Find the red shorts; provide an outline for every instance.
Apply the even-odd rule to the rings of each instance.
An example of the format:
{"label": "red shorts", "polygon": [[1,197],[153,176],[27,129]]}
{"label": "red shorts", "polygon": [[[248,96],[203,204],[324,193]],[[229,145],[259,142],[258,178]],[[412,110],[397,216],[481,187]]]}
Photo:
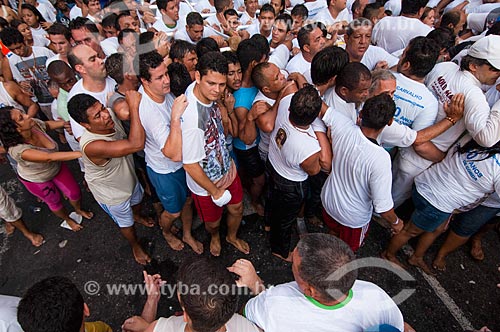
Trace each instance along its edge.
{"label": "red shorts", "polygon": [[347,243],[355,253],[360,248],[364,241],[368,233],[370,223],[360,228],[351,228],[343,225],[339,223],[335,220],[323,209],[322,211],[323,219],[325,223],[332,233],[336,235],[342,240]]}
{"label": "red shorts", "polygon": [[[223,207],[217,206],[212,200],[211,196],[202,196],[192,193],[192,197],[194,201],[197,212],[200,218],[204,222],[215,222],[221,219],[223,211]],[[243,198],[243,191],[240,179],[237,174],[236,177],[228,188],[225,188],[231,193],[232,197],[228,204],[228,205],[237,204],[241,202]]]}

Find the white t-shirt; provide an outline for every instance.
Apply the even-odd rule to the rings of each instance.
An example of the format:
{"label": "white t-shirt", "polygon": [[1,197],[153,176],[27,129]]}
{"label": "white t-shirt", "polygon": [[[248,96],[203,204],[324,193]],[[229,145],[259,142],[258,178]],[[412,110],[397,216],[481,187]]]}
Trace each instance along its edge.
{"label": "white t-shirt", "polygon": [[[215,183],[228,173],[234,165],[226,145],[226,143],[220,111],[215,103],[204,104],[197,99],[193,92],[196,82],[193,82],[186,90],[186,96],[188,101],[188,105],[181,118],[182,138],[182,152],[183,164],[190,164],[199,163],[205,173],[210,180]],[[195,194],[201,196],[209,196],[208,192],[202,187],[186,172],[186,180],[188,188]]]}
{"label": "white t-shirt", "polygon": [[17,297],[4,295],[0,295],[0,331],[5,332],[21,332],[23,331],[21,327],[17,321],[17,309],[19,302],[22,299]]}
{"label": "white t-shirt", "polygon": [[399,16],[401,11],[402,1],[403,0],[390,0],[385,3],[384,8],[385,10],[389,10],[392,12],[392,16]]}
{"label": "white t-shirt", "polygon": [[76,5],[72,7],[70,11],[70,19],[72,20],[78,17],[82,17],[83,16],[81,8],[80,8]]}
{"label": "white t-shirt", "polygon": [[291,282],[272,287],[263,292],[248,301],[245,307],[245,315],[248,319],[267,332],[302,332],[306,331],[323,332],[341,331],[346,332],[356,332],[363,331],[372,326],[387,324],[394,326],[402,332],[404,328],[404,321],[400,310],[386,292],[376,285],[367,281],[356,280],[346,299],[342,302],[334,306],[324,306],[313,299],[304,295],[299,288],[296,282]]}
{"label": "white t-shirt", "polygon": [[210,11],[210,13],[216,13],[216,10],[214,6],[212,6],[208,0],[198,0],[194,6],[195,10],[200,13],[205,9],[209,9]]}
{"label": "white t-shirt", "polygon": [[311,84],[312,84],[312,80],[310,80],[310,73],[311,63],[305,60],[302,54],[302,52],[300,52],[291,59],[286,66],[286,71],[291,74],[292,73],[296,72],[300,73],[306,77],[307,81]]}
{"label": "white t-shirt", "polygon": [[443,212],[450,213],[457,209],[461,211],[467,211],[482,203],[486,198],[494,192],[500,192],[500,155],[497,154],[485,160],[480,160],[487,156],[473,151],[467,153],[461,154],[457,152],[459,145],[463,146],[471,137],[467,135],[461,139],[455,147],[449,151],[446,157],[442,162],[435,164],[415,178],[416,189],[424,198],[436,208]]}
{"label": "white t-shirt", "polygon": [[110,55],[118,52],[119,45],[118,38],[116,37],[112,37],[104,39],[100,43],[100,45],[106,57],[109,57]]}
{"label": "white t-shirt", "polygon": [[280,44],[270,52],[269,62],[274,64],[279,68],[283,70],[284,69],[285,69],[290,58],[290,51],[286,45],[282,44]]}
{"label": "white t-shirt", "polygon": [[326,25],[327,26],[332,25],[337,22],[345,21],[350,22],[353,20],[352,16],[349,11],[348,8],[346,8],[340,12],[336,18],[333,18],[329,10],[328,9],[322,10],[318,12],[314,19],[316,22],[320,22]]}
{"label": "white t-shirt", "polygon": [[291,181],[299,182],[304,181],[308,178],[308,173],[299,165],[305,160],[321,150],[319,143],[311,125],[306,129],[300,129],[293,125],[289,120],[289,109],[291,100],[294,95],[289,95],[282,99],[278,107],[278,111],[274,129],[271,134],[269,149],[268,158],[273,167],[279,175]]}
{"label": "white t-shirt", "polygon": [[308,10],[308,20],[311,20],[316,21],[316,17],[321,11],[328,10],[328,8],[326,0],[314,0],[316,1],[306,2],[301,1],[302,4],[305,5]]}
{"label": "white t-shirt", "polygon": [[47,37],[47,35],[32,35],[33,37],[33,42],[34,42],[33,46],[41,47],[45,47],[49,46],[50,42],[50,41]]}
{"label": "white t-shirt", "polygon": [[44,30],[40,24],[38,28],[29,27],[32,33],[33,36],[47,37],[47,33],[45,29]]}
{"label": "white t-shirt", "polygon": [[[172,316],[168,318],[159,318],[157,322],[153,331],[156,332],[184,332],[186,327],[186,323],[183,316]],[[225,325],[226,331],[229,332],[260,332],[260,330],[246,318],[240,315],[235,313],[231,318]]]}
{"label": "white t-shirt", "polygon": [[390,53],[398,50],[403,49],[407,46],[411,39],[418,36],[425,36],[433,29],[423,23],[419,19],[400,16],[389,16],[383,18],[374,26],[372,36],[372,43],[377,46],[381,47]]}
{"label": "white t-shirt", "polygon": [[428,127],[434,124],[438,111],[438,103],[436,98],[428,88],[424,84],[411,79],[400,73],[394,73],[397,82],[397,86],[394,98],[396,105],[396,112],[394,116],[394,121],[412,128],[417,131]]}
{"label": "white t-shirt", "polygon": [[330,107],[322,119],[331,130],[333,158],[332,165],[332,170],[323,187],[321,197],[323,205],[327,213],[342,225],[353,228],[361,228],[370,222],[373,210],[378,213],[389,211],[393,206],[391,191],[392,178],[390,157],[386,150],[368,139],[362,132],[360,127],[342,113]]}
{"label": "white t-shirt", "polygon": [[[106,106],[108,98],[112,95],[115,91],[116,82],[110,77],[106,77],[106,85],[103,91],[99,92],[93,92],[89,91],[83,87],[83,79],[80,79],[73,87],[70,91],[67,98],[68,102],[75,95],[84,93],[92,96]],[[70,122],[74,138],[78,139],[83,133],[84,128],[78,123],[70,117]]]}
{"label": "white t-shirt", "polygon": [[167,26],[163,21],[161,18],[157,20],[156,21],[152,27],[156,29],[156,30],[160,32],[162,31],[168,33],[174,33],[179,30],[180,25],[178,20],[176,26],[174,27],[167,27]]}
{"label": "white t-shirt", "polygon": [[[258,148],[261,151],[267,155],[269,151],[269,145],[270,141],[271,133],[266,133],[261,130],[259,131],[261,140],[260,140]],[[259,91],[256,96],[254,100],[254,104],[259,101],[263,101],[270,105],[272,107],[276,101],[272,99],[267,97],[260,91]]]}
{"label": "white t-shirt", "polygon": [[369,70],[374,70],[377,63],[381,61],[386,61],[389,68],[390,68],[398,64],[399,59],[396,57],[390,54],[382,48],[377,46],[369,45],[362,59],[361,58],[361,63],[365,65]]}
{"label": "white t-shirt", "polygon": [[[185,27],[183,28],[178,30],[175,34],[175,39],[178,40],[183,40],[188,42],[192,44],[196,44],[197,42],[192,41],[187,32]],[[207,31],[209,30],[205,28],[203,30],[203,38],[209,37],[210,35],[211,34]]]}
{"label": "white t-shirt", "polygon": [[[486,97],[489,105],[490,105],[491,108],[499,99],[500,101],[500,92],[497,90],[496,85],[493,85],[485,94]],[[498,80],[497,79],[497,84],[499,84]]]}
{"label": "white t-shirt", "polygon": [[239,20],[240,21],[242,25],[255,24],[257,23],[258,25],[258,19],[256,14],[254,17],[250,17],[246,10],[241,16]]}
{"label": "white t-shirt", "polygon": [[182,167],[182,162],[175,162],[171,160],[163,154],[162,150],[169,135],[170,131],[171,110],[174,98],[172,94],[167,94],[163,103],[158,103],[152,100],[142,88],[138,91],[142,94],[142,98],[139,107],[140,120],[145,131],[146,137],[144,150],[146,163],[155,173],[166,174],[174,172]]}
{"label": "white t-shirt", "polygon": [[327,106],[334,108],[336,112],[341,112],[346,117],[350,118],[354,124],[357,122],[358,114],[356,107],[354,103],[348,103],[339,96],[335,91],[335,87],[331,87],[324,92],[323,99]]}
{"label": "white t-shirt", "polygon": [[56,14],[49,6],[44,3],[38,2],[36,8],[47,22],[52,22],[52,23],[56,22]]}

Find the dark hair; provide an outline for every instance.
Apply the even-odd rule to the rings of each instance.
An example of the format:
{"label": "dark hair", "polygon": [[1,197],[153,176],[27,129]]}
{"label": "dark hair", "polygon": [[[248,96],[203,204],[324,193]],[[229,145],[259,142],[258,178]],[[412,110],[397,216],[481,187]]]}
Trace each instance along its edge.
{"label": "dark hair", "polygon": [[378,95],[370,98],[365,101],[361,114],[361,126],[377,130],[384,128],[394,116],[396,110],[396,106],[394,101],[392,97],[385,93]]}
{"label": "dark hair", "polygon": [[228,70],[228,64],[226,58],[219,52],[208,52],[201,57],[198,62],[196,68],[200,75],[200,78],[208,74],[209,70],[210,71],[216,72],[227,76]]}
{"label": "dark hair", "polygon": [[11,147],[24,143],[24,139],[17,130],[17,126],[16,122],[12,120],[11,115],[11,111],[15,108],[11,106],[0,107],[0,140],[7,151]]}
{"label": "dark hair", "polygon": [[268,81],[265,76],[265,72],[272,64],[268,62],[264,62],[257,64],[253,69],[251,74],[251,78],[254,85],[257,89],[262,90],[262,88],[268,84]]}
{"label": "dark hair", "polygon": [[117,84],[123,84],[124,80],[125,68],[124,69],[125,55],[122,53],[115,53],[106,58],[105,63],[106,71],[109,76],[116,81]]}
{"label": "dark hair", "polygon": [[73,73],[73,69],[65,62],[61,60],[55,60],[51,62],[47,68],[47,73],[51,78],[58,75],[62,74],[65,70],[69,69]]}
{"label": "dark hair", "polygon": [[87,110],[97,103],[101,103],[96,98],[92,96],[87,94],[82,93],[74,96],[70,99],[67,105],[70,116],[78,123],[89,123],[88,115]]}
{"label": "dark hair", "polygon": [[455,39],[456,37],[451,29],[446,27],[438,27],[429,32],[427,36],[426,37],[435,41],[441,51],[443,49],[447,50],[455,44]]}
{"label": "dark hair", "polygon": [[470,140],[461,147],[460,145],[457,151],[461,154],[470,153],[468,152],[473,152],[477,153],[478,157],[481,156],[481,159],[476,159],[473,161],[480,161],[485,160],[500,152],[500,141],[490,147],[484,147],[480,145],[473,139]]}
{"label": "dark hair", "polygon": [[169,57],[173,62],[175,59],[182,60],[186,54],[197,51],[195,45],[188,42],[184,40],[175,40],[172,44],[170,48],[169,55]]}
{"label": "dark hair", "polygon": [[154,32],[151,31],[147,31],[142,33],[139,35],[139,44],[141,45],[149,43],[153,41],[154,37]]}
{"label": "dark hair", "polygon": [[361,27],[368,27],[372,28],[373,26],[372,22],[368,19],[363,17],[358,17],[360,18],[355,19],[348,24],[345,33],[349,36],[353,34],[356,30],[357,29]]}
{"label": "dark hair", "polygon": [[307,85],[296,92],[292,97],[289,109],[289,120],[294,124],[300,126],[307,126],[311,124],[317,117],[321,109],[322,101],[316,88],[311,85]]}
{"label": "dark hair", "polygon": [[227,59],[228,65],[231,64],[239,64],[239,60],[237,54],[234,52],[230,51],[226,51],[221,54]]}
{"label": "dark hair", "polygon": [[168,73],[170,80],[170,90],[175,97],[176,97],[184,93],[189,85],[192,83],[191,77],[185,65],[177,62],[173,62],[168,65]]}
{"label": "dark hair", "polygon": [[[238,298],[233,290],[235,286],[234,278],[228,270],[219,262],[213,259],[205,258],[197,258],[182,264],[178,271],[178,288],[180,302],[192,323],[192,327],[194,331],[215,332],[228,322],[237,310]],[[184,291],[193,289],[195,285],[200,292]],[[216,288],[214,293],[214,284]]]}
{"label": "dark hair", "polygon": [[269,12],[273,14],[273,16],[277,16],[276,15],[273,5],[272,7],[269,3],[267,3],[263,5],[260,10],[259,16],[264,12]]}
{"label": "dark hair", "polygon": [[229,7],[230,3],[233,0],[214,0],[214,6],[216,10],[217,13],[220,13],[224,11],[224,8]]}
{"label": "dark hair", "polygon": [[[22,24],[27,24],[23,21],[18,19],[13,19],[10,23],[10,27],[17,29],[18,29],[18,27]],[[3,28],[9,27],[7,26]]]}
{"label": "dark hair", "polygon": [[318,28],[323,31],[323,34],[325,34],[326,29],[324,24],[320,22],[318,22],[314,23],[308,24],[300,28],[298,33],[297,34],[297,40],[299,44],[300,49],[303,50],[305,45],[309,45],[310,41],[310,34],[317,28]]}
{"label": "dark hair", "polygon": [[491,34],[496,35],[500,35],[500,21],[496,21],[487,31],[486,36],[490,35]]}
{"label": "dark hair", "polygon": [[228,9],[224,11],[224,17],[228,16],[226,15],[232,16],[236,16],[240,17],[237,11],[236,10],[231,8],[232,9]]}
{"label": "dark hair", "polygon": [[205,37],[205,38],[200,39],[196,45],[196,51],[198,58],[201,58],[201,56],[209,52],[213,51],[218,52],[219,48],[217,43],[214,39],[209,37]]}
{"label": "dark hair", "polygon": [[82,295],[74,284],[68,278],[57,276],[44,279],[29,288],[19,303],[17,315],[18,321],[25,332],[78,332],[82,325],[83,319],[84,301]]}
{"label": "dark hair", "polygon": [[344,66],[349,63],[349,56],[347,52],[343,49],[339,47],[335,46],[330,46],[325,48],[316,54],[313,58],[311,64],[311,77],[313,84],[317,85],[321,85],[325,84],[333,77],[339,74],[339,73]]}
{"label": "dark hair", "polygon": [[78,30],[84,28],[90,32],[95,34],[99,34],[99,31],[97,27],[90,19],[81,17],[78,17],[70,21],[69,26],[70,31],[74,30]]}
{"label": "dark hair", "polygon": [[159,67],[163,62],[163,58],[157,51],[153,51],[139,55],[139,77],[150,82],[151,78],[150,69],[154,69]]}
{"label": "dark hair", "polygon": [[54,23],[54,24],[50,26],[47,30],[47,34],[52,35],[63,35],[66,40],[69,41],[70,41],[72,37],[71,32],[67,27],[60,23]]}
{"label": "dark hair", "polygon": [[8,27],[0,31],[0,38],[2,42],[6,47],[10,47],[14,44],[19,43],[24,44],[24,38],[22,34],[17,29]]}
{"label": "dark hair", "polygon": [[176,1],[174,0],[157,0],[156,3],[158,7],[159,10],[163,9],[164,10],[165,10],[169,2]]}
{"label": "dark hair", "polygon": [[110,13],[104,17],[101,22],[101,25],[104,27],[115,27],[115,24],[117,20],[118,15],[115,13]]}
{"label": "dark hair", "polygon": [[308,10],[306,6],[302,4],[298,4],[294,6],[290,14],[292,15],[290,16],[299,16],[303,18],[303,19],[307,19],[308,17]]}
{"label": "dark hair", "polygon": [[363,17],[371,20],[373,17],[378,16],[380,8],[383,6],[381,3],[377,2],[373,3],[371,3],[366,5],[363,11],[362,16]]}
{"label": "dark hair", "polygon": [[461,59],[460,68],[463,71],[470,71],[470,65],[473,64],[477,66],[481,66],[483,65],[490,64],[488,61],[488,60],[476,58],[469,55],[466,55]]}
{"label": "dark hair", "polygon": [[298,273],[302,279],[314,288],[326,301],[335,301],[346,295],[353,286],[358,274],[357,269],[352,267],[355,256],[353,252],[345,242],[332,235],[320,233],[310,233],[303,236],[297,244],[297,250],[301,260],[300,264],[298,267]]}
{"label": "dark hair", "polygon": [[126,29],[120,30],[117,37],[119,44],[121,44],[123,39],[124,38],[128,35],[133,35],[135,39],[136,48],[138,46],[139,38],[139,33],[138,33],[134,30],[130,28],[128,28]]}
{"label": "dark hair", "polygon": [[132,17],[132,16],[129,11],[124,11],[117,15],[114,26],[117,31],[119,31],[121,30],[119,22],[122,17]]}
{"label": "dark hair", "polygon": [[203,25],[203,19],[201,15],[197,12],[190,12],[186,17],[186,25],[190,27],[191,27],[194,25]]}
{"label": "dark hair", "polygon": [[252,40],[254,42],[256,47],[262,52],[262,56],[267,55],[265,56],[269,55],[270,51],[270,47],[267,38],[260,34],[255,34],[249,39]]}
{"label": "dark hair", "polygon": [[400,15],[417,15],[421,8],[423,8],[427,4],[428,0],[402,0],[401,5],[401,10]]}
{"label": "dark hair", "polygon": [[260,62],[263,57],[265,53],[261,51],[259,47],[257,46],[255,41],[251,39],[243,40],[238,44],[237,53],[236,51],[242,71],[245,72],[249,67],[252,61]]}
{"label": "dark hair", "polygon": [[411,65],[410,70],[410,74],[423,79],[434,67],[439,56],[440,48],[434,40],[426,37],[416,37],[411,40],[406,49],[405,56],[401,63],[407,62]]}
{"label": "dark hair", "polygon": [[449,27],[450,24],[453,28],[454,27],[459,24],[461,16],[461,15],[460,11],[452,10],[453,11],[448,11],[443,14],[439,22],[439,26],[442,27]]}
{"label": "dark hair", "polygon": [[38,9],[34,6],[33,5],[24,3],[24,4],[21,5],[21,10],[23,9],[27,9],[31,11],[38,19],[38,22],[41,23],[46,22],[45,18],[43,16]]}
{"label": "dark hair", "polygon": [[337,76],[336,81],[336,87],[344,87],[351,91],[357,88],[361,80],[366,80],[371,79],[371,73],[369,69],[363,64],[358,62],[350,62],[342,68]]}
{"label": "dark hair", "polygon": [[286,28],[286,32],[288,32],[291,30],[293,23],[293,19],[291,15],[286,13],[281,13],[275,18],[275,22],[282,21],[285,23]]}
{"label": "dark hair", "polygon": [[9,26],[9,22],[5,19],[6,18],[0,17],[0,28],[3,29]]}

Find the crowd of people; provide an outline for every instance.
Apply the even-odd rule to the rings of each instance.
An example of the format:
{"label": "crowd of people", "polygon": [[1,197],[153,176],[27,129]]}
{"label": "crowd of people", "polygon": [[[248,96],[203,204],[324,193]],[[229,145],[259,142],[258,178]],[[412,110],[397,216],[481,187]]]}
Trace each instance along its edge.
{"label": "crowd of people", "polygon": [[[484,0],[312,0],[235,0],[158,0],[152,3],[129,0],[75,0],[74,5],[61,0],[4,1],[0,15],[0,138],[2,154],[7,157],[20,182],[74,232],[82,230],[81,218],[92,219],[95,213],[81,209],[81,189],[65,162],[77,159],[84,179],[84,187],[114,222],[130,245],[136,263],[147,265],[151,260],[136,236],[135,223],[155,228],[155,221],[141,212],[144,199],[152,201],[164,239],[171,250],[204,253],[204,245],[190,232],[195,211],[210,237],[210,256],[221,256],[221,220],[227,224],[224,240],[245,255],[252,249],[238,234],[242,220],[244,191],[269,234],[270,249],[273,256],[291,263],[296,282],[264,291],[249,260],[239,260],[229,270],[241,276],[237,284],[248,286],[257,296],[245,306],[245,316],[264,331],[293,330],[329,330],[332,325],[346,331],[361,331],[385,323],[400,331],[410,330],[396,305],[376,285],[356,280],[356,274],[346,273],[337,284],[324,281],[329,275],[349,263],[366,240],[373,219],[392,231],[392,236],[381,257],[404,269],[406,265],[397,258],[399,250],[413,237],[419,240],[408,262],[429,274],[446,270],[446,257],[470,240],[472,258],[483,261],[482,236],[490,230],[500,231],[497,215],[500,211],[500,100],[500,1]],[[233,302],[221,305],[229,312],[208,314],[209,300],[178,297],[185,310],[185,320],[156,319],[156,309],[127,322],[148,331],[218,331],[223,325],[252,332],[256,327],[238,315]],[[22,212],[2,188],[0,195],[1,213],[8,235],[18,229],[35,246],[43,245],[43,235],[30,231],[22,220]],[[180,270],[180,282],[195,283],[190,274],[212,276],[205,282],[228,283],[227,278],[213,262],[200,259]],[[35,286],[20,303],[19,320],[25,331],[33,331],[22,323],[33,318],[20,308],[46,305],[26,299],[45,286]],[[57,290],[75,294],[75,310],[78,331],[88,309],[76,290]],[[425,261],[428,248],[446,231],[446,239],[430,265]],[[375,308],[357,295],[365,293],[388,305]],[[304,235],[309,225],[324,226],[327,234]],[[311,304],[324,309],[355,307],[354,311],[312,311]],[[146,276],[153,288],[160,285],[160,276]],[[74,288],[69,280],[45,281]],[[173,221],[182,221],[182,235],[178,236]],[[61,193],[67,198],[74,212],[67,211]],[[299,322],[300,312],[311,313],[307,320]],[[295,231],[302,236],[298,244],[293,240]],[[69,144],[69,148],[59,152],[59,144]],[[338,289],[335,297],[326,290]],[[202,306],[190,313],[189,306]]]}

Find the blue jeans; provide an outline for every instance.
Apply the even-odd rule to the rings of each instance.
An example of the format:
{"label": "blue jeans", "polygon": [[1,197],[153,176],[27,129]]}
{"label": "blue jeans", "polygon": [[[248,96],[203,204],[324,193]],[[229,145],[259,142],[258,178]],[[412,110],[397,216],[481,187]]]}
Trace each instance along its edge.
{"label": "blue jeans", "polygon": [[462,237],[469,237],[477,233],[482,226],[488,223],[496,223],[495,215],[500,212],[500,208],[496,208],[488,207],[481,205],[469,211],[459,214],[455,217],[453,221],[450,225],[451,230],[458,235]]}

